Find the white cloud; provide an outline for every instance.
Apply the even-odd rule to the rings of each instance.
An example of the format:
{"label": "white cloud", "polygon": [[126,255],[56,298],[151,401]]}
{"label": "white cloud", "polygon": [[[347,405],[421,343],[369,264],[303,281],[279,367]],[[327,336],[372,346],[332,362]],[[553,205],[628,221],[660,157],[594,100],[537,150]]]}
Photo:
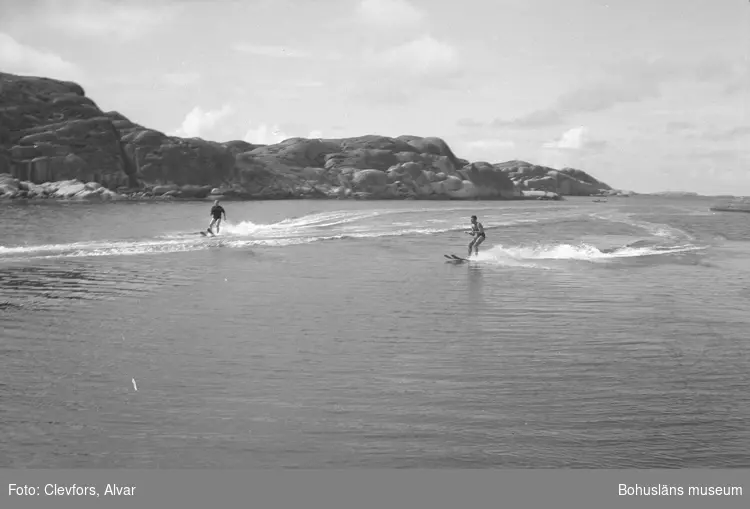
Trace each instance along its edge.
{"label": "white cloud", "polygon": [[40,50],[21,44],[8,34],[0,32],[0,67],[4,71],[14,73],[40,76],[66,80],[72,80],[81,79],[82,71],[74,64],[65,60],[57,54]]}
{"label": "white cloud", "polygon": [[162,76],[162,81],[169,85],[176,86],[186,86],[192,84],[196,82],[200,79],[200,74],[196,72],[179,72],[175,73],[168,73]]}
{"label": "white cloud", "polygon": [[310,139],[323,138],[323,132],[319,130],[313,130],[305,135],[301,135],[297,132],[289,132],[278,124],[270,125],[265,123],[261,123],[255,128],[251,127],[246,133],[243,140],[249,143],[265,145],[279,143],[287,139],[299,136],[303,136]]}
{"label": "white cloud", "polygon": [[187,114],[181,125],[173,134],[174,136],[187,137],[204,137],[209,136],[220,126],[219,122],[234,113],[234,109],[231,105],[227,104],[218,109],[205,111],[199,106],[197,106]]}
{"label": "white cloud", "polygon": [[248,143],[259,144],[271,144],[278,143],[290,137],[280,129],[279,125],[270,126],[264,123],[255,128],[250,128],[242,139]]}
{"label": "white cloud", "polygon": [[597,160],[601,153],[601,149],[606,147],[607,141],[592,138],[587,127],[579,126],[565,131],[558,139],[544,143],[538,157],[539,164],[556,168],[568,166],[577,167],[585,166]]}
{"label": "white cloud", "polygon": [[581,126],[569,130],[562,134],[562,136],[557,140],[544,143],[544,148],[573,149],[580,149],[583,145],[586,128]]}
{"label": "white cloud", "polygon": [[428,34],[420,38],[392,48],[381,53],[374,55],[376,62],[385,67],[396,68],[409,73],[423,75],[449,73],[457,70],[459,65],[459,53],[452,45],[439,41]]}
{"label": "white cloud", "polygon": [[543,147],[548,149],[567,150],[583,150],[603,147],[607,143],[601,140],[595,140],[590,138],[588,129],[584,126],[572,128],[562,134],[560,138],[556,140],[544,143]]}
{"label": "white cloud", "polygon": [[180,127],[174,130],[169,135],[183,137],[198,137],[208,140],[221,141],[241,139],[249,143],[266,145],[278,143],[290,138],[305,137],[313,139],[323,137],[323,132],[319,130],[310,130],[310,127],[303,124],[286,124],[245,121],[242,120],[244,116],[242,105],[227,103],[220,108],[204,110],[199,105],[192,109],[185,117]]}
{"label": "white cloud", "polygon": [[63,2],[49,0],[43,3],[44,21],[47,25],[74,35],[90,37],[117,38],[123,40],[132,40],[138,38],[164,24],[171,21],[182,7],[177,3],[159,4],[155,2],[151,4],[136,1],[124,2],[109,2],[98,0],[74,0]]}
{"label": "white cloud", "polygon": [[423,22],[425,17],[422,11],[421,11],[405,0],[361,0],[359,7],[359,16],[366,22],[381,27],[401,27],[418,25]]}

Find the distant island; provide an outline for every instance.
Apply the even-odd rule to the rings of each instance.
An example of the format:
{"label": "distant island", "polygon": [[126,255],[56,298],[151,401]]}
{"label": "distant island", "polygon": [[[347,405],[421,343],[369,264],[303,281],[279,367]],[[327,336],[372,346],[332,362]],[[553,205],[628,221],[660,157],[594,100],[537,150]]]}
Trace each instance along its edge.
{"label": "distant island", "polygon": [[709,198],[714,199],[737,200],[744,201],[748,198],[740,195],[733,195],[723,194],[719,195],[701,194],[696,192],[678,191],[661,191],[663,192],[643,193],[637,193],[641,196],[647,196],[673,198]]}
{"label": "distant island", "polygon": [[739,212],[750,213],[750,197],[730,195],[705,195],[695,192],[673,191],[658,192],[645,194],[641,195],[647,197],[674,198],[696,198],[705,199],[722,200],[722,203],[717,203],[708,207],[710,211],[717,212]]}
{"label": "distant island", "polygon": [[492,164],[483,161],[471,162],[457,157],[443,139],[403,135],[396,138],[374,135],[337,139],[292,138],[273,145],[259,145],[237,140],[221,143],[195,138],[179,138],[136,124],[117,112],[103,112],[77,83],[0,72],[0,199],[52,198],[57,199],[294,199],[298,198],[383,199],[558,199],[562,196],[612,196],[633,194],[616,190],[583,171],[571,168],[558,170],[518,160]]}
{"label": "distant island", "polygon": [[701,196],[697,192],[675,191],[663,191],[659,192],[649,193],[649,195],[654,196],[677,197],[697,197]]}

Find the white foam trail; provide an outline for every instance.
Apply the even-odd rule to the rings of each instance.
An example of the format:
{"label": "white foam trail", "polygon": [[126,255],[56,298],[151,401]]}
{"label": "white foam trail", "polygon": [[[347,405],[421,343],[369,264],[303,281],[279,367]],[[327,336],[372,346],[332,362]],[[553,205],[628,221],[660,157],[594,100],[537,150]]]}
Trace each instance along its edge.
{"label": "white foam trail", "polygon": [[594,246],[582,243],[577,245],[563,243],[561,244],[545,244],[534,246],[524,246],[506,247],[498,245],[480,253],[478,260],[505,262],[509,260],[563,260],[596,261],[659,255],[672,254],[704,249],[698,246],[688,245],[665,247],[640,247],[636,248],[626,247],[608,252],[603,252]]}
{"label": "white foam trail", "polygon": [[248,236],[263,232],[271,229],[274,225],[269,225],[257,224],[250,221],[243,221],[237,224],[229,223],[221,224],[220,235],[227,235]]}
{"label": "white foam trail", "polygon": [[28,246],[9,248],[0,248],[0,260],[18,261],[22,260],[114,256],[126,256],[161,253],[193,252],[218,247],[244,248],[251,247],[279,247],[350,238],[360,239],[414,235],[427,235],[452,231],[448,229],[424,228],[413,228],[381,232],[355,232],[324,236],[320,235],[294,236],[279,235],[263,238],[246,238],[222,234],[214,238],[206,238],[190,235],[195,239],[183,240],[144,241],[140,242],[84,243],[61,245]]}
{"label": "white foam trail", "polygon": [[66,251],[73,252],[86,252],[95,253],[99,251],[121,251],[125,252],[131,249],[160,249],[162,250],[183,245],[185,243],[178,240],[171,240],[169,241],[132,241],[96,242],[83,242],[67,244],[57,244],[30,246],[0,247],[0,255],[29,254]]}
{"label": "white foam trail", "polygon": [[292,218],[284,219],[275,225],[285,227],[294,227],[296,228],[310,226],[317,226],[321,224],[341,224],[374,217],[395,212],[395,211],[382,210],[378,211],[335,211],[308,215],[296,218]]}
{"label": "white foam trail", "polygon": [[222,232],[233,235],[242,236],[248,236],[260,234],[291,234],[314,228],[327,228],[376,217],[389,211],[336,211],[332,212],[320,213],[294,218],[287,218],[277,223],[265,224],[257,224],[250,221],[245,221],[235,224],[226,222],[222,226]]}

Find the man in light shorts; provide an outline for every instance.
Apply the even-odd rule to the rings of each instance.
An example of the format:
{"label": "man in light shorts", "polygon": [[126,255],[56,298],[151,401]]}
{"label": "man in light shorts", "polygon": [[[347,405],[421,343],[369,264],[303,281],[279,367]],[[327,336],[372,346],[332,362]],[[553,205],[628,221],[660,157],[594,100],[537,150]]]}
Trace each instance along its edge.
{"label": "man in light shorts", "polygon": [[471,217],[471,226],[472,230],[466,233],[475,237],[471,242],[468,247],[468,254],[467,258],[470,258],[472,253],[472,248],[474,251],[476,256],[478,256],[478,248],[481,243],[486,239],[486,236],[482,224],[477,221],[477,216],[473,215]]}

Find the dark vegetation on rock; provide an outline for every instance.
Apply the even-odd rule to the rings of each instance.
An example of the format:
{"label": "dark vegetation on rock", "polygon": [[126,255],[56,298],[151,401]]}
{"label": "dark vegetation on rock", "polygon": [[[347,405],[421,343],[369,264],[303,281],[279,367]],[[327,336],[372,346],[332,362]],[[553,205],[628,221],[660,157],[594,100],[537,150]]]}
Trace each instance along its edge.
{"label": "dark vegetation on rock", "polygon": [[570,168],[558,170],[521,161],[492,164],[459,159],[442,138],[405,135],[395,138],[373,135],[339,139],[292,138],[273,145],[259,145],[237,140],[221,143],[195,138],[179,138],[136,124],[117,112],[102,112],[77,83],[0,73],[0,197],[20,198],[119,199],[126,197],[261,199],[312,198],[409,199],[556,199],[565,195],[618,194],[615,190],[584,172]]}

